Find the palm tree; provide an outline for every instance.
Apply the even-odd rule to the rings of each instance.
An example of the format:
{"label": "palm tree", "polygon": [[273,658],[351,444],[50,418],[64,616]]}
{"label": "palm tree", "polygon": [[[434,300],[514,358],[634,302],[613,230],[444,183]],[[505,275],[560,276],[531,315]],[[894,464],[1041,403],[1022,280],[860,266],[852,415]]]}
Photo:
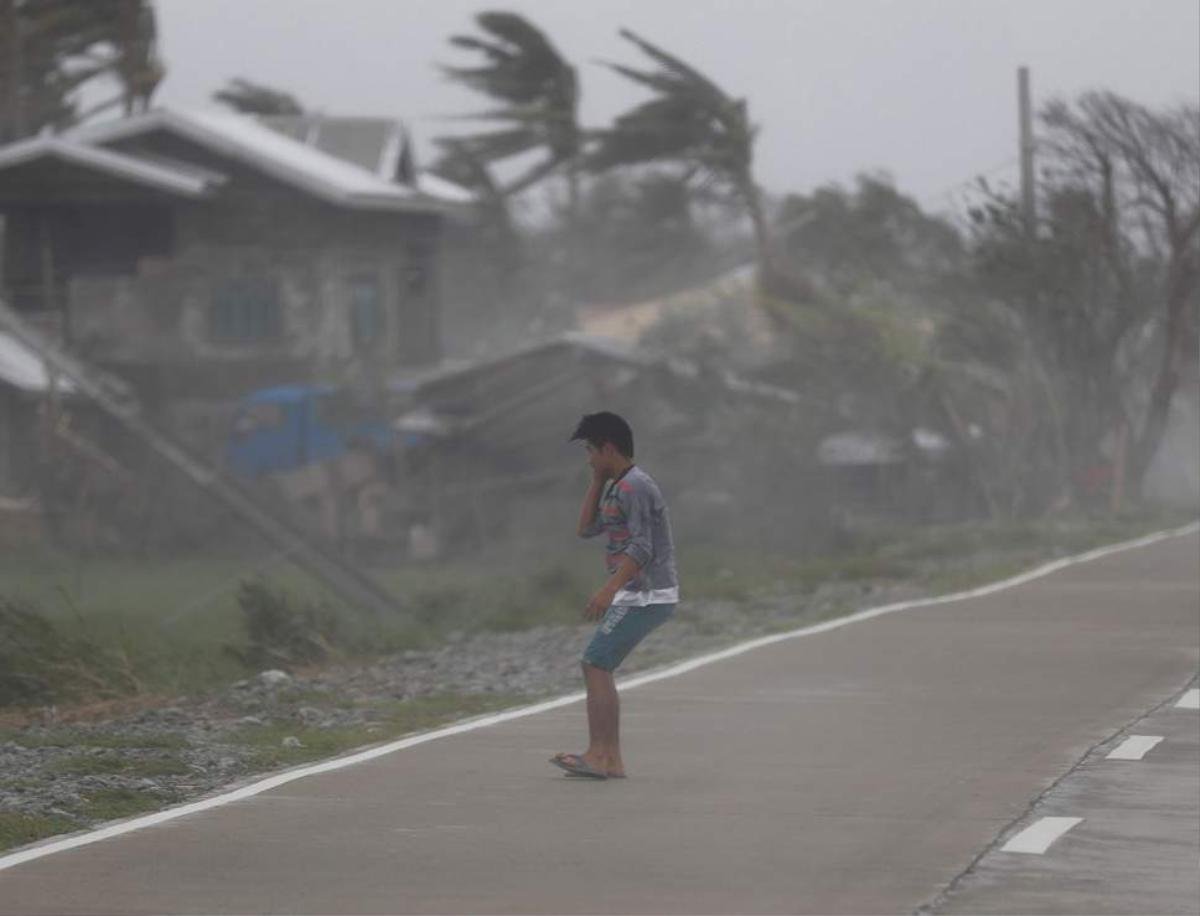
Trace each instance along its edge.
{"label": "palm tree", "polygon": [[153,94],[165,75],[165,68],[157,52],[157,29],[154,11],[149,0],[118,0],[114,40],[117,56],[111,68],[122,87],[121,101],[127,116],[139,110],[144,111],[148,108]]}
{"label": "palm tree", "polygon": [[609,130],[599,132],[588,162],[592,169],[600,170],[667,160],[683,162],[692,176],[698,173],[702,180],[727,185],[745,207],[753,226],[761,273],[770,274],[774,263],[770,235],[760,192],[752,171],[754,141],[758,129],[750,122],[746,100],[733,98],[697,69],[625,28],[619,33],[658,65],[656,69],[642,70],[615,63],[605,64],[617,73],[653,91],[654,97],[619,116]]}
{"label": "palm tree", "polygon": [[[46,126],[62,129],[106,109],[122,105],[127,113],[146,105],[165,72],[156,52],[156,29],[151,0],[0,0],[0,139],[13,139],[33,133]],[[76,93],[84,85],[103,77],[117,80],[118,94],[80,113]]]}
{"label": "palm tree", "polygon": [[428,171],[473,192],[484,223],[509,252],[516,249],[517,233],[509,211],[507,198],[487,164],[465,142],[452,138],[439,138],[436,142],[443,154],[434,162]]}
{"label": "palm tree", "polygon": [[477,24],[487,37],[456,35],[449,39],[454,46],[481,53],[487,61],[478,67],[442,66],[447,77],[502,103],[504,107],[466,116],[467,120],[495,122],[504,125],[501,129],[445,139],[480,163],[491,164],[539,150],[543,157],[513,180],[497,189],[504,198],[513,196],[565,166],[573,209],[578,196],[577,163],[582,143],[582,132],[578,123],[578,85],[576,69],[567,63],[543,33],[524,18],[514,13],[491,11],[476,15]]}
{"label": "palm tree", "polygon": [[238,77],[229,80],[225,87],[213,93],[213,99],[242,113],[258,115],[300,115],[304,113],[303,107],[296,97],[284,91],[262,84],[256,83],[244,78]]}

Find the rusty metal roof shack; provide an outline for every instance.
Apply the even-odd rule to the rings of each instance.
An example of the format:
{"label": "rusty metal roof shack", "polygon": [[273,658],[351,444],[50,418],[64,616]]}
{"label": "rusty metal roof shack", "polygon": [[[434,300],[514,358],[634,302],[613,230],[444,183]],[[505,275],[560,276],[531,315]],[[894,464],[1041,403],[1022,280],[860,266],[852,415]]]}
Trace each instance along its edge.
{"label": "rusty metal roof shack", "polygon": [[812,446],[804,437],[806,402],[797,392],[761,384],[690,363],[641,354],[598,338],[571,333],[496,358],[447,366],[424,373],[397,377],[391,384],[397,428],[421,443],[407,452],[412,486],[424,496],[424,509],[452,543],[471,543],[499,534],[511,523],[550,527],[556,537],[572,525],[574,491],[587,481],[581,447],[567,440],[581,414],[610,409],[627,418],[635,431],[636,460],[650,470],[674,499],[672,511],[677,523],[709,529],[713,518],[722,519],[737,506],[754,507],[780,501],[768,483],[785,469],[795,479]]}

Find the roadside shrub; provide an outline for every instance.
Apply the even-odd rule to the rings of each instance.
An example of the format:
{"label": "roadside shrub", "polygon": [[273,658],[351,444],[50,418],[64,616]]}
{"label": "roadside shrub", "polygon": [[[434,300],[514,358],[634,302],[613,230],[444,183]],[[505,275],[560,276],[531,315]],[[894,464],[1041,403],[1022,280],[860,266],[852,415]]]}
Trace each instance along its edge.
{"label": "roadside shrub", "polygon": [[79,699],[106,699],[141,692],[142,687],[129,656],[122,646],[103,647],[88,634],[83,620],[76,615],[76,631],[69,633],[34,603],[0,597],[0,706],[32,706]]}
{"label": "roadside shrub", "polygon": [[238,598],[248,643],[244,648],[226,644],[225,650],[247,667],[257,670],[265,668],[293,669],[300,666],[323,663],[339,653],[348,641],[341,619],[334,609],[323,603],[297,601],[285,591],[273,588],[259,579],[241,582]]}

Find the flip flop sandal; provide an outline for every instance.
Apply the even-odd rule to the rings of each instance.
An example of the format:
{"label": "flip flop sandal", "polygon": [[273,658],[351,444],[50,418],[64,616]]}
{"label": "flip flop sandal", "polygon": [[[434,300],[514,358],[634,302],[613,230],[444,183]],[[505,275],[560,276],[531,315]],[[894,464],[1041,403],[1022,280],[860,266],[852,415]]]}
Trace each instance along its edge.
{"label": "flip flop sandal", "polygon": [[587,777],[594,779],[604,780],[609,778],[607,774],[590,766],[582,757],[576,754],[561,754],[549,759],[550,763],[566,771],[568,775]]}
{"label": "flip flop sandal", "polygon": [[[578,772],[568,771],[564,773],[564,777],[583,777],[588,774]],[[606,775],[608,779],[627,779],[627,774],[618,774],[608,773]]]}

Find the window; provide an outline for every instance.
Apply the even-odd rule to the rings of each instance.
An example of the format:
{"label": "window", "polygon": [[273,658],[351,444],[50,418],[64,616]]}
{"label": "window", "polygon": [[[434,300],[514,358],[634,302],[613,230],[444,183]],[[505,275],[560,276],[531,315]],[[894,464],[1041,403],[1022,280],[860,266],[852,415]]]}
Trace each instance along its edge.
{"label": "window", "polygon": [[398,287],[401,292],[398,303],[397,328],[398,356],[402,362],[415,365],[433,362],[437,357],[437,278],[435,270],[435,250],[430,239],[419,239],[408,242],[405,261],[398,273]]}
{"label": "window", "polygon": [[435,252],[432,244],[425,240],[410,241],[406,248],[406,265],[402,275],[402,288],[406,298],[414,300],[424,300],[432,293],[432,274]]}
{"label": "window", "polygon": [[276,429],[284,425],[285,416],[283,408],[279,404],[271,403],[255,403],[242,406],[235,415],[232,426],[233,436],[239,440],[248,438],[259,431],[267,431]]}
{"label": "window", "polygon": [[372,275],[360,275],[351,279],[349,286],[349,314],[351,339],[355,350],[369,349],[380,340],[383,330],[383,315],[380,285],[377,277]]}
{"label": "window", "polygon": [[229,343],[252,343],[280,339],[282,329],[281,312],[276,284],[273,280],[259,277],[227,280],[216,286],[210,314],[210,334],[213,341]]}

